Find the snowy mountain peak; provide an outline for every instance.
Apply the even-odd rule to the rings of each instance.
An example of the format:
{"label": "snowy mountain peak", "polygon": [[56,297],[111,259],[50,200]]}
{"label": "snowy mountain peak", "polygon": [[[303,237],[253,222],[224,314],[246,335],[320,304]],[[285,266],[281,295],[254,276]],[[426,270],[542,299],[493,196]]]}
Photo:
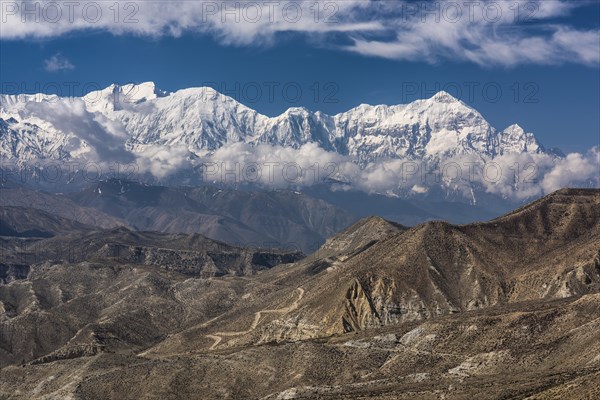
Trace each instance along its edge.
{"label": "snowy mountain peak", "polygon": [[521,135],[525,134],[525,132],[523,128],[520,125],[516,124],[512,124],[504,130],[505,133],[509,133]]}
{"label": "snowy mountain peak", "polygon": [[[138,84],[114,85],[91,93],[83,97],[88,112],[102,114],[104,123],[115,121],[125,134],[123,145],[137,153],[153,146],[181,146],[192,154],[203,156],[231,143],[268,144],[296,148],[308,143],[314,143],[326,150],[351,157],[362,166],[381,158],[435,160],[467,154],[482,158],[490,158],[507,153],[546,152],[534,136],[515,124],[502,131],[496,130],[474,109],[443,90],[430,98],[399,105],[361,105],[337,115],[329,115],[299,107],[292,107],[278,116],[270,118],[209,87],[186,88],[170,94],[159,90],[152,81]],[[66,129],[68,121],[62,121],[61,128],[53,125],[51,116],[34,118],[28,112],[26,103],[38,99],[28,97],[17,105],[14,97],[0,96],[0,118],[6,120],[13,117],[20,123],[5,123],[0,128],[10,134],[0,136],[0,151],[9,158],[68,158],[71,152],[66,144],[80,141],[85,144],[91,141],[74,139],[69,132],[86,137],[76,120],[82,117],[74,114],[73,128]]]}
{"label": "snowy mountain peak", "polygon": [[25,107],[26,104],[31,103],[37,103],[45,101],[56,101],[59,96],[52,94],[51,95],[40,93],[34,94],[0,94],[0,112],[4,112],[10,114],[14,114],[19,110]]}
{"label": "snowy mountain peak", "polygon": [[406,105],[408,109],[415,111],[428,113],[433,119],[448,118],[449,114],[454,115],[453,119],[459,116],[459,115],[468,116],[482,120],[484,119],[479,113],[479,112],[464,102],[444,91],[440,91],[433,96],[427,99],[415,101]]}
{"label": "snowy mountain peak", "polygon": [[216,108],[228,104],[233,107],[242,106],[239,102],[233,98],[224,94],[209,86],[205,86],[201,87],[192,87],[178,90],[172,94],[173,100],[177,99],[180,101],[200,101],[208,105],[212,105]]}
{"label": "snowy mountain peak", "polygon": [[500,145],[500,154],[511,153],[521,153],[525,152],[534,153],[540,153],[545,152],[544,147],[540,144],[532,133],[527,133],[522,127],[517,124],[513,124],[498,134]]}
{"label": "snowy mountain peak", "polygon": [[289,115],[306,115],[310,114],[310,112],[307,108],[303,107],[291,107],[286,110],[284,114]]}
{"label": "snowy mountain peak", "polygon": [[95,112],[117,111],[126,108],[130,108],[131,105],[138,104],[153,100],[159,97],[167,97],[169,93],[156,88],[154,82],[146,82],[139,84],[125,84],[127,85],[112,84],[106,88],[101,90],[91,92],[83,97],[87,105],[88,110]]}
{"label": "snowy mountain peak", "polygon": [[430,98],[432,101],[440,103],[462,103],[461,101],[445,91],[440,91]]}
{"label": "snowy mountain peak", "polygon": [[156,86],[154,82],[146,82],[138,84],[129,84],[122,86],[122,91],[130,100],[138,102],[155,99],[158,97],[164,97],[168,95],[168,92],[160,90]]}

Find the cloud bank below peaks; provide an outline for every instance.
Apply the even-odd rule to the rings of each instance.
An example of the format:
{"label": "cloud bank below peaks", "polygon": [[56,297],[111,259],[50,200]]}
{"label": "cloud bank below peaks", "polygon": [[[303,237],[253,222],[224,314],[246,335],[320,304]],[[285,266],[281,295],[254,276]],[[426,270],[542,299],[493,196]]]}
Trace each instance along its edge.
{"label": "cloud bank below peaks", "polygon": [[563,158],[547,154],[505,154],[486,161],[477,156],[463,155],[439,160],[381,159],[361,167],[350,157],[327,151],[312,143],[306,144],[297,149],[263,144],[253,146],[242,142],[225,146],[198,161],[202,167],[200,174],[203,181],[214,183],[245,184],[258,184],[268,187],[286,188],[293,187],[300,188],[326,182],[337,182],[334,186],[341,190],[353,189],[373,193],[396,195],[421,194],[438,187],[460,193],[466,198],[471,197],[473,189],[517,201],[549,193],[564,187],[600,187],[600,152],[598,147],[589,150],[586,154],[572,153]]}

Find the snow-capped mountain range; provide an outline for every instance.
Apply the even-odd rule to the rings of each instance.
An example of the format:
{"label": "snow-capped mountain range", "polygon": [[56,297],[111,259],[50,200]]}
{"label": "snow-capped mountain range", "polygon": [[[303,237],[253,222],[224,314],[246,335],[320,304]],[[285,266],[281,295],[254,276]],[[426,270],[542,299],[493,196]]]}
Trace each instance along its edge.
{"label": "snow-capped mountain range", "polygon": [[[377,159],[391,158],[433,160],[467,154],[486,160],[508,153],[544,153],[548,152],[532,134],[515,124],[503,130],[496,130],[474,109],[444,91],[430,98],[403,105],[362,105],[334,116],[301,108],[291,108],[277,117],[268,117],[210,88],[191,88],[169,93],[157,89],[152,81],[143,84],[112,85],[102,90],[91,92],[80,99],[62,99],[53,95],[0,95],[0,150],[2,159],[23,162],[43,159],[62,160],[86,155],[100,127],[133,153],[143,151],[148,145],[185,146],[191,154],[202,156],[231,143],[266,144],[297,148],[307,143],[316,143],[325,150],[352,157],[362,166]],[[64,120],[74,116],[89,120],[74,127],[68,127]],[[61,106],[62,101],[70,106]]]}

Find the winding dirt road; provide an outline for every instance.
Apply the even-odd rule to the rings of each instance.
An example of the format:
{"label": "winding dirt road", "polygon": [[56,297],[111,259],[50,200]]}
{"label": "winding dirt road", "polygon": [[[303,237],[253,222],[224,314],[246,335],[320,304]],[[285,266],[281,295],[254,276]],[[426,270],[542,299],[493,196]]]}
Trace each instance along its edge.
{"label": "winding dirt road", "polygon": [[263,314],[268,313],[278,313],[282,314],[290,312],[296,309],[300,301],[303,298],[305,290],[301,288],[295,289],[299,292],[299,296],[292,304],[287,307],[278,309],[264,310],[259,311],[255,313],[255,316],[250,328],[244,331],[218,332],[205,336],[214,340],[214,342],[208,350],[214,350],[218,345],[222,341],[223,337],[229,337],[242,335],[247,334],[255,330],[258,325]]}

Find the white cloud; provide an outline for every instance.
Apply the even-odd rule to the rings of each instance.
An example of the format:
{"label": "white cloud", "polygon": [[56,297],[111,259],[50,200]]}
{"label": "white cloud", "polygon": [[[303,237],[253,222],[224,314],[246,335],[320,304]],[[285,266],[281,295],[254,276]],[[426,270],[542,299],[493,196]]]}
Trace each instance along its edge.
{"label": "white cloud", "polygon": [[[393,21],[388,21],[388,26],[394,38],[390,40],[370,39],[364,36],[357,35],[346,49],[360,54],[400,60],[436,62],[443,60],[469,61],[486,66],[513,66],[526,63],[541,64],[557,64],[571,62],[594,66],[600,65],[600,31],[596,29],[592,30],[579,30],[565,25],[544,23],[546,19],[566,15],[576,5],[562,1],[533,1],[523,2],[487,0],[473,3],[473,8],[461,8],[460,14],[440,11],[436,14],[427,14],[422,10],[409,17],[405,15]],[[450,9],[450,4],[462,4],[450,1],[435,2],[441,10]],[[516,4],[520,7],[517,13]]]}
{"label": "white cloud", "polygon": [[[119,122],[108,118],[101,113],[88,111],[84,100],[80,98],[63,98],[53,97],[50,101],[30,102],[19,112],[19,117],[46,126],[50,125],[52,131],[59,135],[66,134],[68,138],[65,150],[71,154],[73,161],[83,165],[94,162],[104,172],[111,171],[116,165],[120,165],[130,173],[139,174],[142,179],[146,173],[160,180],[178,172],[192,167],[191,154],[186,146],[166,145],[146,145],[133,151],[129,147],[127,141],[129,137],[123,125]],[[45,160],[36,160],[43,164]]]}
{"label": "white cloud", "polygon": [[211,182],[260,184],[269,187],[304,187],[320,183],[327,179],[336,179],[356,189],[371,193],[410,193],[416,186],[420,190],[441,186],[462,193],[465,198],[471,197],[471,188],[517,201],[545,194],[564,187],[600,187],[600,150],[594,147],[588,154],[573,153],[561,158],[546,154],[507,154],[486,161],[474,156],[464,155],[429,163],[413,160],[389,159],[372,162],[360,169],[353,158],[324,150],[312,142],[297,149],[263,144],[255,146],[242,143],[226,145],[200,161],[206,168],[203,180]]}
{"label": "white cloud", "polygon": [[547,193],[570,185],[574,182],[584,182],[589,181],[598,186],[600,177],[600,148],[594,148],[586,155],[575,153],[569,154],[552,168],[542,179],[541,184],[543,191]]}
{"label": "white cloud", "polygon": [[57,53],[48,59],[44,60],[45,69],[51,72],[55,72],[65,70],[72,70],[76,67],[68,60],[59,53]]}
{"label": "white cloud", "polygon": [[79,98],[55,98],[51,101],[29,102],[21,113],[21,117],[37,119],[48,123],[59,132],[62,132],[70,137],[69,145],[66,150],[75,154],[81,154],[93,161],[104,162],[115,162],[128,163],[134,161],[135,157],[125,146],[127,135],[121,124],[111,120],[99,113],[92,113],[87,110],[84,101]]}
{"label": "white cloud", "polygon": [[[328,43],[330,32],[350,40],[351,44],[339,48],[364,55],[403,60],[434,62],[447,59],[472,62],[482,65],[512,66],[525,63],[554,64],[570,62],[596,66],[600,63],[599,29],[578,29],[567,24],[568,18],[562,18],[558,24],[553,18],[567,17],[575,7],[585,7],[587,3],[562,0],[482,0],[476,3],[446,0],[428,2],[360,0],[316,1],[312,0],[252,1],[175,0],[167,2],[159,1],[119,2],[117,7],[111,2],[59,2],[28,0],[23,2],[2,2],[2,39],[45,38],[83,30],[104,30],[116,35],[129,34],[148,36],[178,36],[186,32],[197,32],[214,36],[223,44],[248,46],[274,44],[282,32],[293,32],[320,38],[322,43]],[[73,66],[67,61],[65,67]]]}
{"label": "white cloud", "polygon": [[190,158],[190,153],[187,147],[179,145],[172,145],[168,146],[162,145],[150,145],[144,147],[140,152],[136,153],[136,157],[135,164],[137,168],[136,172],[142,174],[149,173],[154,177],[160,179],[164,179],[178,172],[190,169],[193,165]]}
{"label": "white cloud", "polygon": [[269,41],[279,32],[290,31],[313,33],[377,30],[383,28],[379,22],[358,19],[357,14],[362,8],[369,5],[369,1],[357,0],[332,1],[322,2],[319,7],[315,7],[315,1],[303,0],[263,1],[223,1],[205,0],[189,1],[183,0],[165,1],[133,1],[107,2],[85,1],[64,3],[32,0],[21,2],[2,2],[3,28],[0,34],[3,39],[13,39],[33,37],[53,37],[80,30],[105,30],[117,35],[130,33],[139,35],[158,36],[168,35],[178,36],[187,31],[213,34],[225,43],[238,44],[251,44]]}

